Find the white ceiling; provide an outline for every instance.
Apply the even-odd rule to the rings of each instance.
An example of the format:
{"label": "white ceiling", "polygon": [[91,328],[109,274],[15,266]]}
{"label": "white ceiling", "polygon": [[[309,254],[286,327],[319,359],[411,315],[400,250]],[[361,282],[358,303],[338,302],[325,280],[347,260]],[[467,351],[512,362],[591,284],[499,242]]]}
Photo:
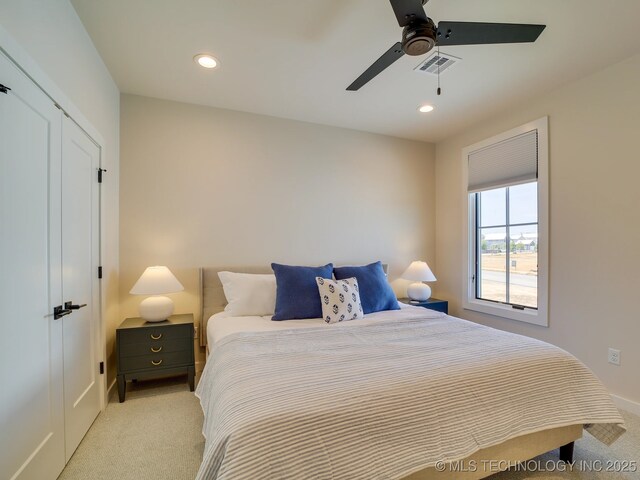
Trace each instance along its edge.
{"label": "white ceiling", "polygon": [[[402,35],[387,0],[71,0],[122,92],[294,119],[426,141],[437,141],[513,104],[640,52],[639,22],[640,0],[431,0],[426,6],[428,15],[436,20],[541,23],[548,26],[535,44],[445,47],[442,51],[464,59],[441,77],[443,95],[436,96],[436,79],[412,71],[425,57],[404,57],[356,93],[344,89]],[[193,63],[193,55],[209,51],[219,59],[222,66],[209,72]],[[417,114],[417,106],[429,102],[437,108],[430,114]]]}

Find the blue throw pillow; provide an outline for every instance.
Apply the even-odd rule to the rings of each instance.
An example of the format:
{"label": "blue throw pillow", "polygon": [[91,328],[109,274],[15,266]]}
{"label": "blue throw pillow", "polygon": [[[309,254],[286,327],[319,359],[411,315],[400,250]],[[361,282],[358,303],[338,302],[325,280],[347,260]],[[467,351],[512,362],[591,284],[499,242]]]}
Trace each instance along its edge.
{"label": "blue throw pillow", "polygon": [[362,306],[365,314],[387,310],[396,310],[400,309],[397,299],[387,279],[380,261],[364,266],[354,266],[336,267],[333,271],[334,275],[337,280],[347,279],[353,277],[357,279],[359,287]]}
{"label": "blue throw pillow", "polygon": [[283,320],[313,318],[322,318],[322,308],[316,277],[332,279],[333,264],[329,264],[319,267],[291,266],[271,263],[276,279],[276,299],[275,312],[271,320]]}

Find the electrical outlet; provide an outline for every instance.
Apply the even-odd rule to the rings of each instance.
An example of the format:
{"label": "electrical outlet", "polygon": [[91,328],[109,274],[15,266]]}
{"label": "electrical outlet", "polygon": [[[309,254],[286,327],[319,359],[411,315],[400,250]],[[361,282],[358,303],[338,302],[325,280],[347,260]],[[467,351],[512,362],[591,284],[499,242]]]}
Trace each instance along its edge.
{"label": "electrical outlet", "polygon": [[610,348],[608,350],[608,362],[615,365],[620,365],[621,359],[621,351],[616,349]]}

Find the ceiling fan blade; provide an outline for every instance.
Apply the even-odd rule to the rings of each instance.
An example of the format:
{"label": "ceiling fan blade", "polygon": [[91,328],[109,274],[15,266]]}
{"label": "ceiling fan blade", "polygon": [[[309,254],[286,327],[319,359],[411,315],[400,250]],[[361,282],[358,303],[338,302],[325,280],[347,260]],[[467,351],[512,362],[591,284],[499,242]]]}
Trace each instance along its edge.
{"label": "ceiling fan blade", "polygon": [[422,0],[389,0],[393,9],[400,27],[403,27],[412,22],[418,20],[425,22],[427,21],[427,16],[424,10]]}
{"label": "ceiling fan blade", "polygon": [[438,23],[437,45],[442,46],[484,44],[521,43],[535,42],[547,25],[521,24],[491,23],[469,22],[451,22],[443,21]]}
{"label": "ceiling fan blade", "polygon": [[397,60],[404,55],[400,41],[395,44],[379,58],[346,89],[349,91],[355,91],[359,89],[396,61]]}

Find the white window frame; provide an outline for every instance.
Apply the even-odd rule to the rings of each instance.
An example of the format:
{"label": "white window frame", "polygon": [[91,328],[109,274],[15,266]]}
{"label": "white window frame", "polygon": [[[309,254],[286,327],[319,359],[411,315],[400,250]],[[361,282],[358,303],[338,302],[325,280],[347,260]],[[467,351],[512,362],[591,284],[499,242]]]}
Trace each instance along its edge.
{"label": "white window frame", "polygon": [[[549,175],[548,117],[544,117],[464,148],[462,152],[462,163],[464,199],[464,238],[463,242],[464,274],[463,308],[469,310],[542,326],[548,327],[548,291],[549,269]],[[507,305],[476,298],[475,277],[475,268],[476,252],[475,203],[468,191],[468,158],[471,153],[533,130],[538,130],[538,177],[537,181],[538,203],[538,308],[520,310]]]}

